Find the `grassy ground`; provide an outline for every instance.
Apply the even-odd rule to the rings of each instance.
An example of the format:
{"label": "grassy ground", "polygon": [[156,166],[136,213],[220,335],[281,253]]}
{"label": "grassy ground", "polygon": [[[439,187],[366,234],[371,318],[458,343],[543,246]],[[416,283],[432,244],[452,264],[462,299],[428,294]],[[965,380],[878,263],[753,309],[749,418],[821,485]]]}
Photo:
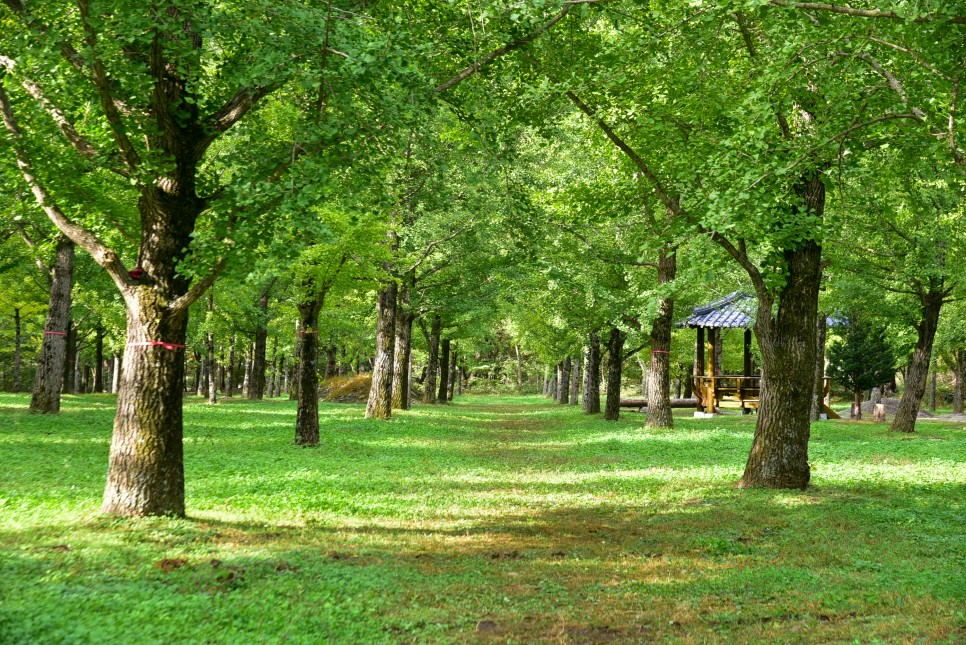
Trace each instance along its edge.
{"label": "grassy ground", "polygon": [[365,422],[360,405],[323,405],[321,447],[312,450],[293,447],[294,407],[287,401],[233,402],[209,408],[196,400],[185,406],[189,519],[115,520],[97,516],[106,468],[113,400],[108,397],[69,397],[59,418],[29,417],[24,396],[0,395],[0,643],[476,642],[963,642],[966,638],[966,521],[966,429],[961,424],[923,423],[915,436],[897,436],[872,423],[824,422],[812,426],[813,487],[804,492],[741,491],[734,488],[750,446],[753,418],[677,419],[674,431],[643,431],[641,416],[630,414],[616,425],[534,398],[470,397],[446,409],[421,407],[385,423]]}

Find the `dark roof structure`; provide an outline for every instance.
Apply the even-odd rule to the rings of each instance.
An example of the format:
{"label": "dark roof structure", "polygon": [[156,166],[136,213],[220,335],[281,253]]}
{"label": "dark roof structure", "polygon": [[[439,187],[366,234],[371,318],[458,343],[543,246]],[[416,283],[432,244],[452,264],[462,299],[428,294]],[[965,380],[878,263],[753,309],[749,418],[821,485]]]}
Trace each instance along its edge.
{"label": "dark roof structure", "polygon": [[734,292],[708,304],[695,307],[689,317],[683,321],[677,323],[677,327],[704,328],[748,328],[752,326],[754,321],[751,315],[757,306],[756,297],[740,292]]}
{"label": "dark roof structure", "polygon": [[[757,297],[741,292],[734,292],[710,303],[696,307],[692,310],[692,314],[685,320],[677,323],[678,328],[751,328],[754,323],[753,315],[757,307]],[[838,327],[847,324],[843,317],[827,316],[826,321],[828,327]]]}

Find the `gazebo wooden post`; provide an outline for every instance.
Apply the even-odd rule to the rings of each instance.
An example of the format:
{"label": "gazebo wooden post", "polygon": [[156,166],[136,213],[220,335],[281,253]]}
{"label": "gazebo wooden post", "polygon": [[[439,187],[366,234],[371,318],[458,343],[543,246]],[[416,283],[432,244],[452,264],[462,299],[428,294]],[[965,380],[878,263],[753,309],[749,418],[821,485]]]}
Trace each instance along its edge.
{"label": "gazebo wooden post", "polygon": [[[752,333],[750,329],[744,329],[743,368],[743,377],[752,377],[752,355],[751,353]],[[742,414],[750,414],[750,409],[746,408],[744,404],[744,387],[747,387],[748,381],[744,381],[742,388],[739,388],[739,397],[741,401],[742,409]]]}
{"label": "gazebo wooden post", "polygon": [[[705,358],[704,345],[704,327],[696,327],[696,348],[695,375],[699,377],[704,376],[705,372],[704,365]],[[704,381],[701,379],[695,379],[695,385],[694,389],[696,393],[700,392],[701,396],[696,396],[697,402],[697,411],[703,412],[705,407],[701,404],[705,394]]]}
{"label": "gazebo wooden post", "polygon": [[716,374],[715,373],[716,353],[718,349],[716,345],[717,334],[715,328],[709,328],[707,335],[707,345],[708,349],[707,356],[707,373],[710,378],[707,381],[708,384],[706,400],[708,404],[705,412],[714,413],[717,407],[715,381]]}

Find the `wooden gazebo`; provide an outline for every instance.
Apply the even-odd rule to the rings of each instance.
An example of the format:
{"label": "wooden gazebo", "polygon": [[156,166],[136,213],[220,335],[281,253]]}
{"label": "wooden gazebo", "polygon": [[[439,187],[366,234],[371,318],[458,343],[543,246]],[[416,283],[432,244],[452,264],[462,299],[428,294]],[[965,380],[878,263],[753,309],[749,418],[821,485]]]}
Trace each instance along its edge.
{"label": "wooden gazebo", "polygon": [[[761,376],[755,373],[752,354],[752,337],[753,313],[757,306],[757,300],[753,296],[740,292],[734,292],[715,301],[695,308],[687,319],[678,323],[678,327],[688,327],[696,329],[696,355],[693,388],[697,402],[696,407],[698,413],[714,414],[723,400],[738,403],[744,415],[759,407]],[[716,356],[722,349],[716,341],[714,330],[737,328],[744,329],[743,358],[742,374],[715,374]],[[826,376],[821,399],[829,392],[830,382]],[[823,404],[824,411],[831,418],[837,418],[836,414]]]}

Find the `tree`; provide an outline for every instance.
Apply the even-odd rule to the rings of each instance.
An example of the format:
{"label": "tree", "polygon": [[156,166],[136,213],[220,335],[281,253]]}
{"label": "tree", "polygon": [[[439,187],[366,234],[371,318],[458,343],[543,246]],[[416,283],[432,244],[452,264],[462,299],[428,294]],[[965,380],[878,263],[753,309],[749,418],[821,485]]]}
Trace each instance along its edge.
{"label": "tree", "polygon": [[840,342],[834,343],[828,348],[829,373],[831,377],[854,393],[854,401],[852,409],[852,418],[859,421],[862,417],[861,404],[862,392],[890,380],[895,371],[896,361],[892,348],[886,338],[887,332],[885,328],[863,319],[853,317],[843,322],[844,328]]}

